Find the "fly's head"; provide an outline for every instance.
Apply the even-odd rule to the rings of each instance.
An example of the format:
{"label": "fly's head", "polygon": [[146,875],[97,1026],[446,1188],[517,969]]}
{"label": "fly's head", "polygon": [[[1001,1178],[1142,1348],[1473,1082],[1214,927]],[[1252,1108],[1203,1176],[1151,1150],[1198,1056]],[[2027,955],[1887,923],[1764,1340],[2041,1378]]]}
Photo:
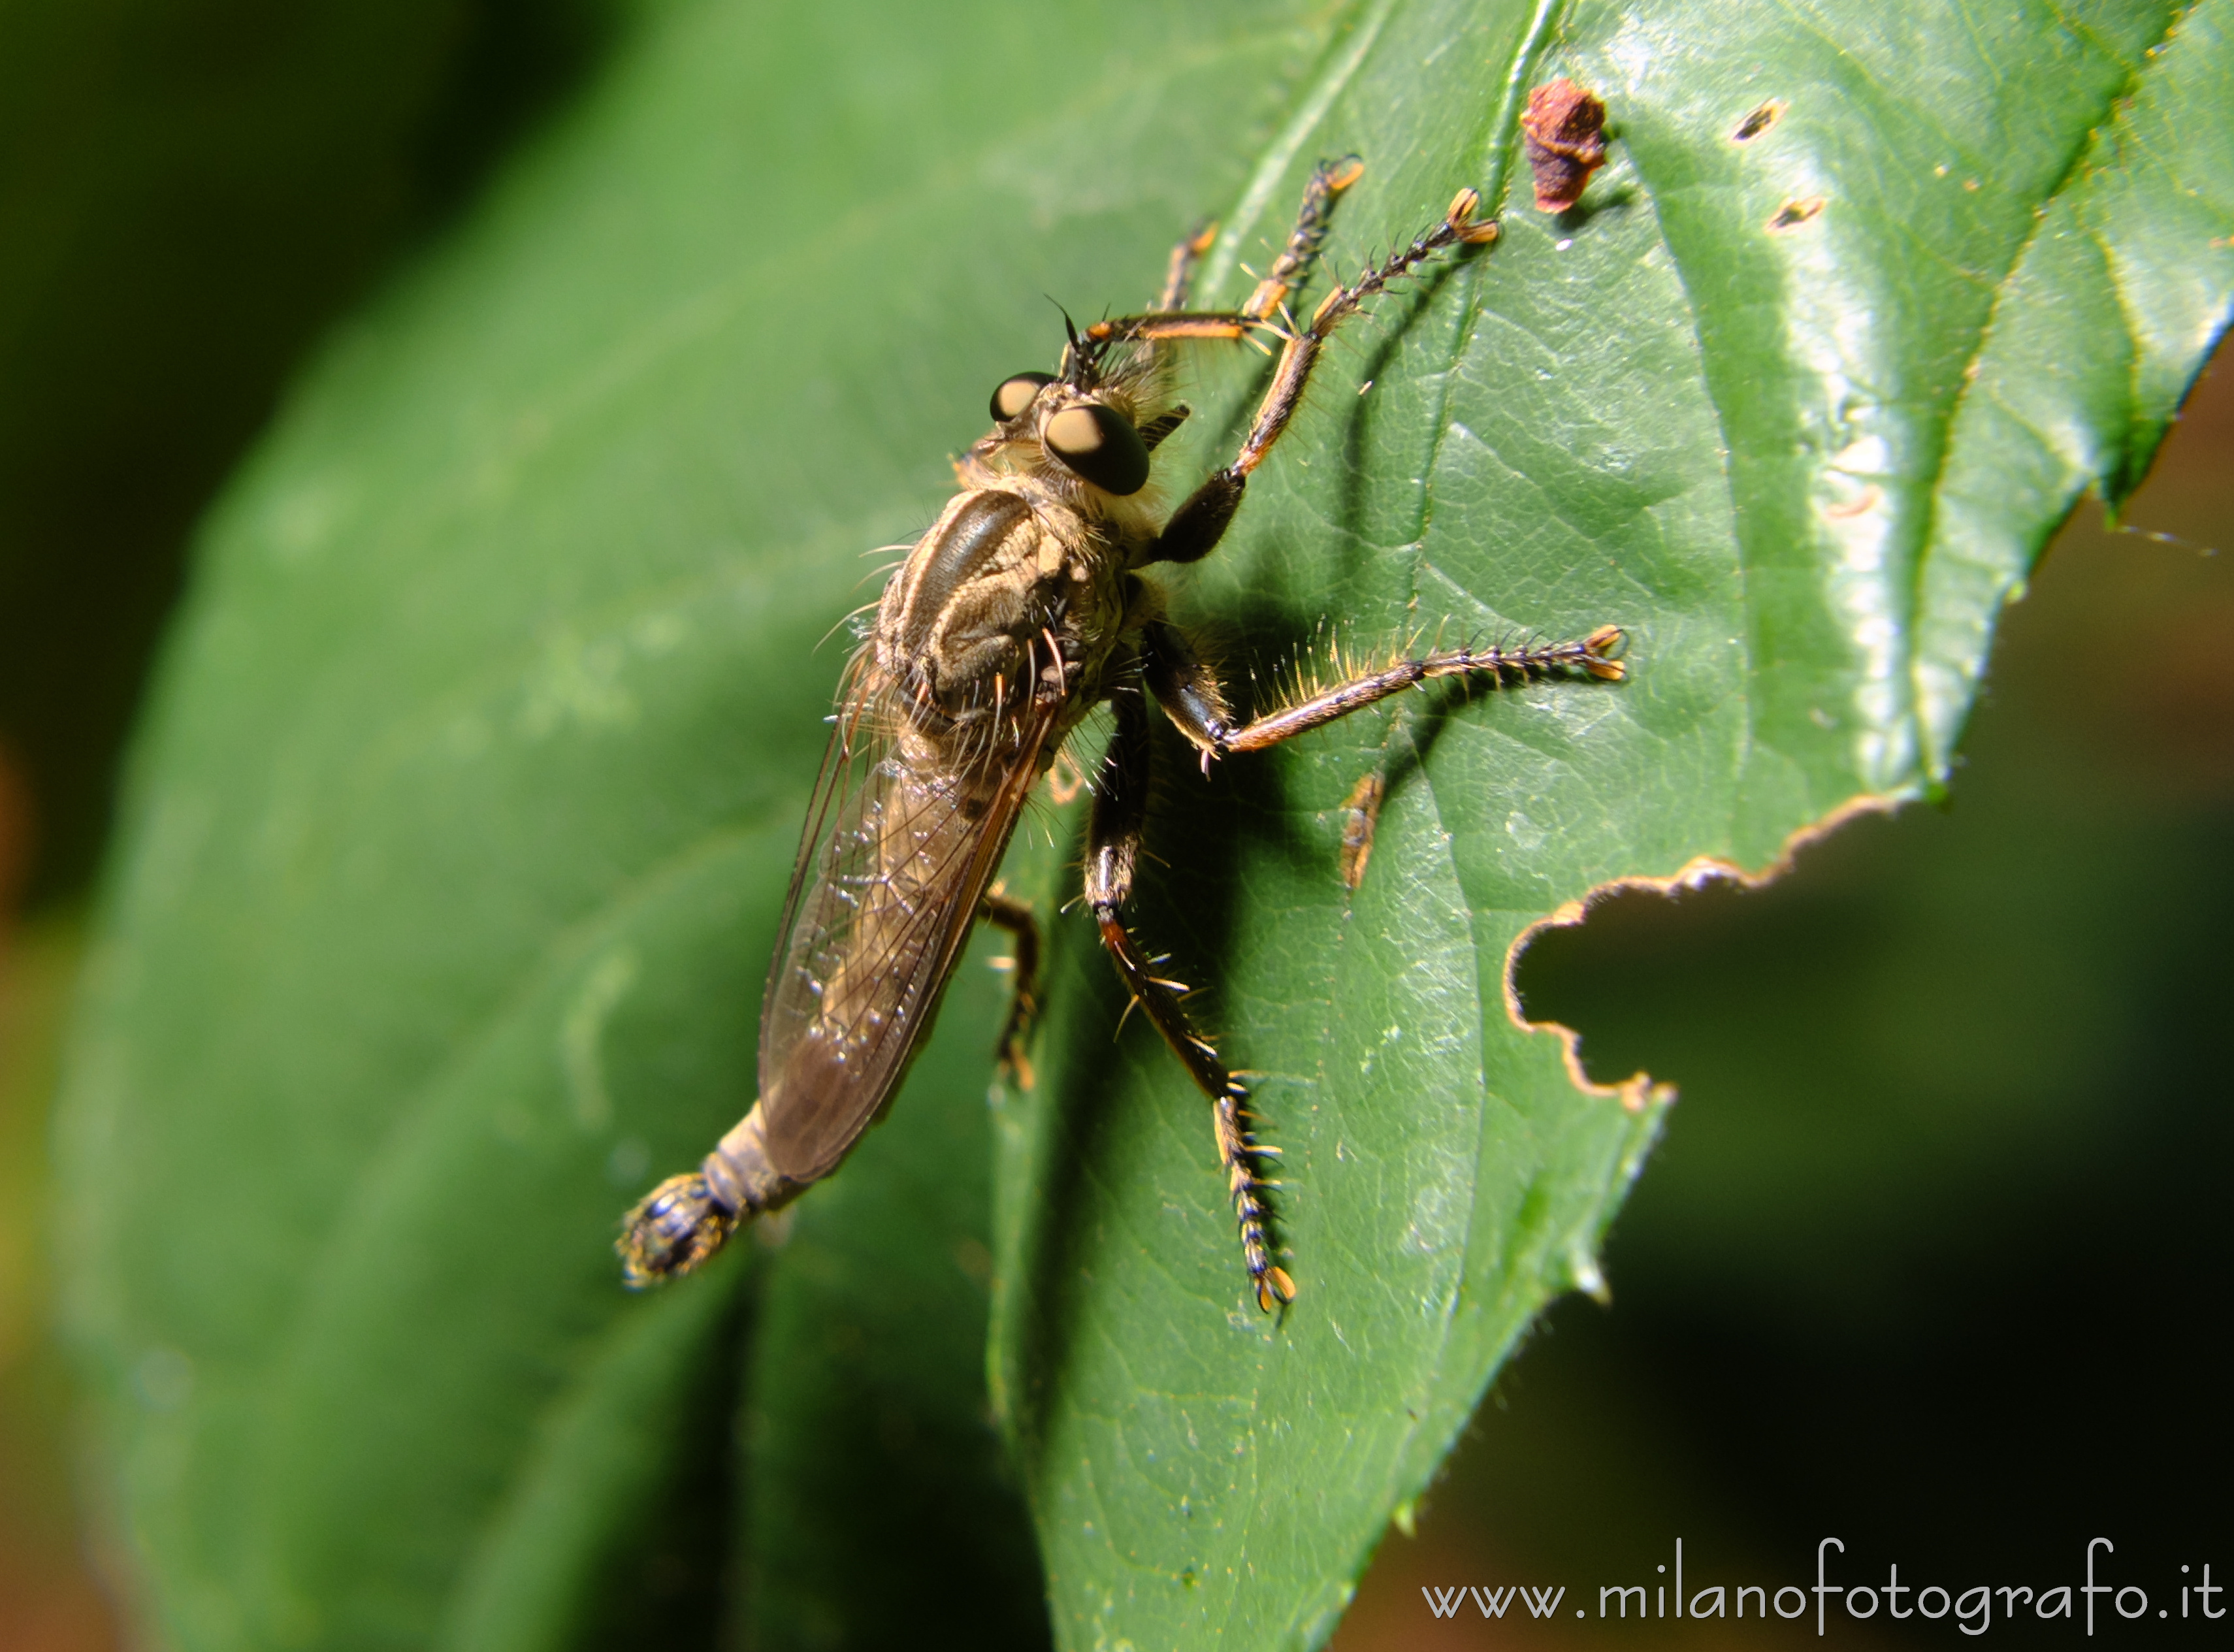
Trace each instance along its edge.
{"label": "fly's head", "polygon": [[993,428],[972,446],[957,469],[965,486],[1026,482],[1032,491],[1067,507],[1089,524],[1107,525],[1110,539],[1127,539],[1152,533],[1153,454],[1156,447],[1189,415],[1186,407],[1171,405],[1164,372],[1153,351],[1081,337],[1074,329],[1061,373],[1023,372],[1001,382],[990,398]]}

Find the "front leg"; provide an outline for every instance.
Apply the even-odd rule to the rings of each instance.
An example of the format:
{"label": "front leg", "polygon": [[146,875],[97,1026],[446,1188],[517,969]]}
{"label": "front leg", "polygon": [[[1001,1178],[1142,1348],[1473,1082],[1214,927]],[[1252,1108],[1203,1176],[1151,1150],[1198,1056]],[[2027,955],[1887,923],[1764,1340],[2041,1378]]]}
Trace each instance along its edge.
{"label": "front leg", "polygon": [[[1284,332],[1285,342],[1272,380],[1234,462],[1212,474],[1175,512],[1165,531],[1137,565],[1159,561],[1183,563],[1199,560],[1216,547],[1242,500],[1249,477],[1289,428],[1329,337],[1369,299],[1431,260],[1454,249],[1486,245],[1498,236],[1496,221],[1476,219],[1480,196],[1469,187],[1458,192],[1442,222],[1362,274],[1355,282],[1335,289],[1315,310],[1307,326]],[[1315,258],[1323,232],[1324,208],[1321,206],[1308,253]],[[1324,196],[1326,202],[1357,174],[1351,169]],[[1316,188],[1327,174],[1323,167],[1313,180]],[[1268,279],[1258,297],[1276,283]]]}
{"label": "front leg", "polygon": [[1165,285],[1154,306],[1154,313],[1167,314],[1185,310],[1192,288],[1193,278],[1200,261],[1214,243],[1218,227],[1215,220],[1204,223],[1174,245],[1169,257]]}
{"label": "front leg", "polygon": [[1177,244],[1170,258],[1165,287],[1155,310],[1100,320],[1075,336],[1075,344],[1097,362],[1114,347],[1192,339],[1237,339],[1259,330],[1281,332],[1272,318],[1282,312],[1288,296],[1307,281],[1323,248],[1329,214],[1336,198],[1362,175],[1363,164],[1356,156],[1319,163],[1308,181],[1294,226],[1272,269],[1238,310],[1191,311],[1184,309],[1196,265],[1215,240],[1216,225],[1207,225]]}
{"label": "front leg", "polygon": [[1111,695],[1117,727],[1103,761],[1089,826],[1083,890],[1108,953],[1132,996],[1212,1103],[1214,1132],[1235,1208],[1247,1270],[1262,1310],[1295,1300],[1296,1289],[1288,1274],[1271,1261],[1258,1159],[1277,1152],[1252,1140],[1244,1105],[1247,1094],[1221,1061],[1212,1044],[1191,1026],[1183,1006],[1184,985],[1156,976],[1121,915],[1132,891],[1145,825],[1152,756],[1145,700],[1129,685]]}

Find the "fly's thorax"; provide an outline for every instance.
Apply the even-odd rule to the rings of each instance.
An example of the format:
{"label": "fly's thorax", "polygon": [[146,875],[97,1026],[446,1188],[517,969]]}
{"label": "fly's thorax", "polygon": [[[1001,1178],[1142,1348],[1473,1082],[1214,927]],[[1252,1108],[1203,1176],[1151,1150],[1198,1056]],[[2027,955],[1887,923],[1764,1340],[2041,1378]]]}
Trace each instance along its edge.
{"label": "fly's thorax", "polygon": [[959,493],[894,574],[880,603],[873,646],[879,675],[898,690],[898,702],[910,715],[943,724],[1000,715],[1047,693],[1075,693],[1070,674],[1105,656],[1123,615],[1112,605],[1122,577],[1122,559],[1094,523],[1058,500],[1035,498],[1023,488],[983,487]]}

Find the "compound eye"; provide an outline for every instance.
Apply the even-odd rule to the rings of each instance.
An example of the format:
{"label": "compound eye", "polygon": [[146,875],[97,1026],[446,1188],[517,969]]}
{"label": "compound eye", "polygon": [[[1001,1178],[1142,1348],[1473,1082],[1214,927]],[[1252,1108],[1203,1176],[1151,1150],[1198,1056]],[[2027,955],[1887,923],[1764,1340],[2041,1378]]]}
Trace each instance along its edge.
{"label": "compound eye", "polygon": [[1151,462],[1148,449],[1133,424],[1108,406],[1087,402],[1067,408],[1048,421],[1042,435],[1045,447],[1080,478],[1114,495],[1127,495],[1139,492],[1149,479]]}
{"label": "compound eye", "polygon": [[1053,375],[1044,373],[1027,372],[1013,375],[1002,382],[994,391],[990,399],[990,414],[997,423],[1014,420],[1030,406],[1042,388],[1053,382]]}

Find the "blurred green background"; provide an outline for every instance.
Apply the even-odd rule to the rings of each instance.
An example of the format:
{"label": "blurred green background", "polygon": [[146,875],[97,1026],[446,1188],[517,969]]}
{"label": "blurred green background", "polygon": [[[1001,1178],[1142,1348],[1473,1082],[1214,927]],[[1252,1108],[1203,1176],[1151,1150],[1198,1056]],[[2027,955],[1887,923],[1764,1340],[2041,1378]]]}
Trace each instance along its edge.
{"label": "blurred green background", "polygon": [[197,516],[271,411],[296,364],[346,310],[468,206],[490,166],[574,84],[625,21],[620,0],[395,0],[303,6],[276,0],[10,0],[0,4],[0,1646],[25,1652],[115,1644],[114,1627],[80,1557],[61,1366],[45,1339],[50,1295],[41,1236],[53,1045],[76,955],[75,924],[103,845],[117,763]]}
{"label": "blurred green background", "polygon": [[[1501,1381],[1412,1538],[1390,1538],[1337,1644],[1351,1649],[1525,1640],[1537,1626],[1429,1616],[1420,1584],[1642,1580],[1682,1536],[1694,1580],[1801,1582],[1820,1535],[1846,1539],[1851,1574],[2014,1583],[2070,1573],[2087,1537],[2112,1535],[2136,1570],[2233,1559],[2224,1410],[2229,1248],[2219,1191],[2233,1144],[2218,1032],[2234,899],[2234,567],[2207,550],[2234,541],[2234,369],[2205,384],[2127,519],[2176,536],[2166,544],[2082,521],[2067,531],[2008,625],[1950,807],[1862,821],[1801,854],[1796,876],[1765,891],[1621,897],[1531,952],[1521,981],[1532,1012],[1578,1027],[1599,1079],[1647,1068],[1684,1088],[1666,1140],[1617,1230],[1608,1261],[1615,1305],[1564,1303]],[[16,0],[0,13],[0,1646],[32,1649],[117,1645],[71,1502],[67,1388],[46,1340],[45,1116],[54,1037],[76,959],[75,917],[98,864],[117,759],[193,521],[321,333],[447,222],[624,22],[617,0],[410,0],[308,9],[250,0]]]}

